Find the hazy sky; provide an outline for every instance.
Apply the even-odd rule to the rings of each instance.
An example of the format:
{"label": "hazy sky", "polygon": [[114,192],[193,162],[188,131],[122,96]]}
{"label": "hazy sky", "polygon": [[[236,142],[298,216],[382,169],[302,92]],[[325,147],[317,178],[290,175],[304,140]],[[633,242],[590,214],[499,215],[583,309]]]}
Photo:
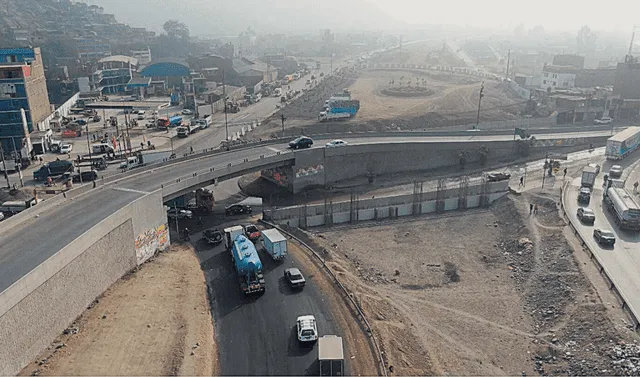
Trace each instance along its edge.
{"label": "hazy sky", "polygon": [[397,19],[411,23],[450,24],[497,27],[513,27],[522,22],[529,28],[539,24],[550,30],[574,30],[586,24],[592,28],[630,33],[634,23],[640,24],[640,0],[610,0],[604,1],[572,0],[420,0],[368,0]]}

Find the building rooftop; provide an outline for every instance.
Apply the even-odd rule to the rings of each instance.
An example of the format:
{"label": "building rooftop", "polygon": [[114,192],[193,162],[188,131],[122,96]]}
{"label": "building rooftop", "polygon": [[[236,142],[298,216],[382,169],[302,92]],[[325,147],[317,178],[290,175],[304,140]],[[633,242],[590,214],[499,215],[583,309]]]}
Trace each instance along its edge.
{"label": "building rooftop", "polygon": [[138,65],[138,59],[132,57],[121,55],[115,55],[111,56],[105,57],[99,60],[98,63],[113,62],[121,62],[130,64],[136,66]]}

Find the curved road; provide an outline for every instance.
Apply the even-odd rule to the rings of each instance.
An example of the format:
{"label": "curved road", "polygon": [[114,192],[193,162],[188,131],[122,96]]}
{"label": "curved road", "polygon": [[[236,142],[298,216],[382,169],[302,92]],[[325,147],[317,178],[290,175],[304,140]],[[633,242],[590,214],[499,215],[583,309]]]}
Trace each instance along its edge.
{"label": "curved road", "polygon": [[[332,314],[326,301],[328,296],[315,284],[314,271],[308,271],[295,261],[291,254],[281,263],[274,262],[266,253],[260,251],[260,257],[263,262],[266,284],[266,291],[264,295],[248,299],[242,295],[230,256],[222,244],[213,248],[200,240],[193,243],[201,262],[201,266],[205,274],[211,299],[211,307],[216,329],[222,375],[318,375],[317,354],[317,345],[299,345],[294,331],[297,316],[311,314],[317,318],[319,335],[333,334],[342,335],[342,330],[332,319]],[[284,269],[295,266],[299,268],[307,280],[307,286],[301,291],[290,290],[283,277]],[[200,234],[195,234],[194,240],[200,238]]]}
{"label": "curved road", "polygon": [[[611,165],[619,164],[630,170],[632,165],[640,156],[640,150],[621,162],[605,162],[597,179],[589,204],[580,204],[577,200],[580,183],[580,178],[574,179],[564,195],[567,215],[588,246],[594,253],[611,278],[618,289],[634,312],[640,314],[640,271],[638,267],[640,263],[640,233],[619,230],[615,224],[615,218],[603,207],[603,176],[608,172]],[[593,231],[596,228],[611,230],[616,236],[616,242],[613,248],[603,246],[598,244],[593,237]],[[578,220],[576,215],[577,209],[582,206],[586,206],[594,210],[596,217],[595,225],[587,225]],[[632,182],[627,182],[627,190],[632,190]],[[624,178],[630,173],[625,171]]]}
{"label": "curved road", "polygon": [[[163,185],[178,178],[190,176],[195,172],[206,170],[213,166],[219,167],[241,162],[245,159],[259,159],[261,155],[267,155],[286,150],[286,144],[260,146],[202,157],[195,156],[187,161],[155,167],[150,170],[133,170],[130,175],[105,185],[64,204],[37,218],[26,216],[21,224],[9,230],[3,230],[0,223],[0,293],[16,281],[67,244],[133,199],[158,189]],[[512,140],[512,135],[483,136],[470,132],[468,136],[411,137],[410,142],[458,142]],[[351,135],[347,140],[352,144],[376,144],[403,143],[408,141],[406,135],[402,138],[392,136],[376,137]],[[565,137],[575,137],[577,133],[562,134],[537,135],[538,139]],[[593,136],[608,135],[605,131],[580,133],[581,136]],[[326,139],[317,139],[315,148],[322,148]]]}

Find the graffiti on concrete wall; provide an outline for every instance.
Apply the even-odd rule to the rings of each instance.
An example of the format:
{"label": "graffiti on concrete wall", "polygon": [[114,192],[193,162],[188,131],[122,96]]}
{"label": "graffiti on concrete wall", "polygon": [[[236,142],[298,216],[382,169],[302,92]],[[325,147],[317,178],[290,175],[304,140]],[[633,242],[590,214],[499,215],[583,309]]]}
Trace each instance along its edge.
{"label": "graffiti on concrete wall", "polygon": [[535,139],[533,147],[570,147],[582,145],[588,145],[591,141],[587,138],[568,138],[564,139]]}
{"label": "graffiti on concrete wall", "polygon": [[284,167],[277,167],[277,168],[262,170],[261,172],[262,176],[274,182],[279,185],[286,187],[290,184],[289,176],[290,168]]}
{"label": "graffiti on concrete wall", "polygon": [[324,170],[324,165],[322,164],[317,164],[305,168],[301,168],[296,171],[296,178],[300,178],[312,176],[323,172]]}
{"label": "graffiti on concrete wall", "polygon": [[142,264],[151,257],[158,251],[166,251],[170,245],[169,236],[169,232],[167,224],[163,224],[156,227],[149,229],[142,233],[136,238],[135,245],[137,260],[137,264]]}

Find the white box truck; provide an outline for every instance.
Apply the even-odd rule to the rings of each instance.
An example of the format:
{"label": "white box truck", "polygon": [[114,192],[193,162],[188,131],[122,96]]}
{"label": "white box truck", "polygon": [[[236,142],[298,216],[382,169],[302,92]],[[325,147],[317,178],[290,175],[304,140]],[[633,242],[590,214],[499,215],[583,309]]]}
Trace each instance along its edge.
{"label": "white box truck", "polygon": [[276,229],[269,229],[262,231],[261,241],[264,249],[274,260],[281,260],[285,258],[287,254],[287,239]]}
{"label": "white box truck", "polygon": [[344,355],[342,338],[335,335],[326,335],[318,338],[318,344],[320,376],[344,376]]}
{"label": "white box truck", "polygon": [[640,127],[629,127],[608,139],[606,145],[605,155],[607,159],[614,160],[618,160],[622,159],[630,153],[637,149],[640,144]]}

